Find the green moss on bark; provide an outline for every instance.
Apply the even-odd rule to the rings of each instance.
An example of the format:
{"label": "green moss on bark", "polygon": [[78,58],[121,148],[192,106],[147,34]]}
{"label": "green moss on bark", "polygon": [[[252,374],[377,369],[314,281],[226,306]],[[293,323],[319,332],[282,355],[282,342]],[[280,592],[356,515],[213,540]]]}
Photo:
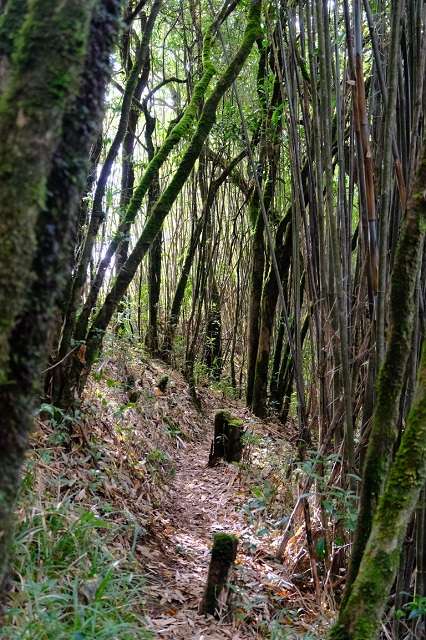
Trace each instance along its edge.
{"label": "green moss on bark", "polygon": [[377,635],[388,594],[396,575],[401,549],[407,526],[426,478],[426,344],[424,344],[418,376],[417,390],[397,454],[393,464],[391,458],[396,432],[397,412],[405,368],[410,349],[413,309],[413,295],[419,267],[419,256],[423,241],[426,216],[426,203],[424,193],[426,169],[426,141],[424,141],[421,161],[416,176],[414,195],[410,200],[392,277],[391,302],[392,322],[390,342],[378,383],[378,399],[367,456],[359,522],[355,544],[349,586],[338,620],[329,637],[335,640],[370,640]]}
{"label": "green moss on bark", "polygon": [[358,521],[344,603],[349,595],[351,586],[356,577],[364,549],[370,533],[373,516],[386,476],[392,457],[392,451],[397,435],[397,418],[406,368],[411,348],[411,339],[415,306],[414,301],[414,292],[420,264],[420,256],[423,243],[426,217],[426,205],[421,184],[426,174],[426,157],[423,157],[418,170],[414,194],[410,201],[399,244],[392,276],[390,304],[390,336],[383,366],[379,374],[377,385],[377,397],[364,469]]}
{"label": "green moss on bark", "polygon": [[211,94],[205,103],[195,131],[178,167],[169,184],[157,202],[132,252],[123,266],[114,284],[103,305],[94,320],[88,337],[86,354],[88,365],[86,372],[94,361],[101,347],[103,335],[119,302],[125,293],[137,269],[157,234],[160,230],[164,221],[192,170],[214,123],[217,106],[225,93],[230,87],[238,75],[251,50],[255,40],[261,33],[260,21],[261,9],[261,0],[252,0],[249,13],[248,21],[243,40],[236,54],[219,80]]}
{"label": "green moss on bark", "polygon": [[50,0],[34,0],[31,4],[23,26],[16,38],[9,81],[0,101],[0,137],[2,141],[0,152],[0,380],[7,380],[8,339],[16,317],[22,308],[25,292],[31,281],[30,272],[35,245],[35,223],[46,200],[46,181],[53,155],[62,131],[62,118],[69,99],[74,95],[85,55],[89,23],[93,1],[68,0],[52,7]]}
{"label": "green moss on bark", "polygon": [[[31,284],[27,283],[23,308],[14,324],[7,346],[13,356],[9,360],[7,384],[0,384],[0,413],[2,417],[0,431],[0,559],[0,585],[7,571],[9,544],[12,535],[14,505],[20,482],[20,470],[24,460],[29,433],[32,427],[34,409],[39,397],[41,377],[48,356],[46,347],[57,300],[63,289],[69,254],[73,249],[71,240],[83,189],[86,183],[90,147],[98,134],[103,112],[105,87],[110,74],[110,53],[117,33],[120,17],[120,0],[100,0],[92,19],[90,29],[90,44],[77,96],[72,96],[65,109],[60,140],[50,162],[45,162],[42,167],[47,185],[47,197],[34,229],[37,247],[31,266],[33,278]],[[31,154],[31,150],[23,149],[22,155]],[[12,212],[15,202],[8,204]],[[0,269],[5,268],[1,261]]]}
{"label": "green moss on bark", "polygon": [[0,17],[0,93],[4,88],[9,78],[10,64],[10,59],[14,48],[14,44],[18,33],[25,19],[27,8],[27,0],[9,0],[3,13]]}

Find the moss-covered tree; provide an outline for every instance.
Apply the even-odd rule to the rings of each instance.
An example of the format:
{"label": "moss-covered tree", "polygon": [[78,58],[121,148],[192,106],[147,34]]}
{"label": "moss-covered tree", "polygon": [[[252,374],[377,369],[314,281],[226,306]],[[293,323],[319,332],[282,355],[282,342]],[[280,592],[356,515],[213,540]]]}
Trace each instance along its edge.
{"label": "moss-covered tree", "polygon": [[0,129],[3,133],[0,154],[2,158],[0,193],[1,202],[0,251],[1,295],[4,306],[1,312],[1,363],[0,406],[1,410],[0,445],[0,583],[4,581],[7,571],[9,547],[13,526],[13,511],[34,411],[40,389],[41,371],[46,360],[49,331],[56,302],[63,291],[73,229],[87,176],[90,148],[99,132],[104,94],[110,71],[110,54],[119,23],[120,0],[102,0],[93,12],[93,3],[74,0],[55,4],[36,0],[30,4],[28,15],[16,42],[8,88],[2,97],[0,111]]}
{"label": "moss-covered tree", "polygon": [[424,156],[420,163],[416,181],[404,224],[392,276],[390,303],[390,328],[388,344],[383,366],[379,373],[377,385],[377,398],[372,421],[372,427],[364,466],[358,520],[346,592],[348,596],[358,570],[370,532],[373,517],[392,458],[392,451],[398,435],[397,427],[401,394],[403,388],[411,346],[414,313],[416,308],[414,296],[420,265],[420,260],[424,237],[426,220],[426,210],[423,200],[423,195],[426,184],[425,175],[426,159]]}
{"label": "moss-covered tree", "polygon": [[330,635],[333,640],[370,640],[376,637],[388,594],[396,575],[402,544],[411,515],[416,506],[426,476],[426,348],[424,347],[419,371],[416,395],[396,457],[392,463],[392,449],[396,441],[399,400],[411,343],[413,326],[414,296],[426,226],[426,140],[424,140],[412,195],[409,202],[391,280],[391,305],[392,323],[387,353],[378,380],[378,395],[365,465],[358,523],[348,586],[338,621]]}
{"label": "moss-covered tree", "polygon": [[[73,359],[71,372],[68,377],[69,388],[73,390],[66,395],[71,398],[75,392],[80,393],[86,381],[89,371],[101,348],[104,334],[119,303],[126,292],[139,266],[162,227],[164,221],[192,170],[200,154],[204,144],[214,124],[218,104],[237,77],[249,55],[255,41],[261,33],[260,19],[261,11],[261,0],[251,0],[247,24],[241,44],[205,102],[192,137],[172,178],[156,203],[131,253],[121,269],[104,302],[93,320],[86,342],[86,359],[83,363],[78,358]],[[158,163],[161,163],[165,152],[164,144],[149,165],[129,206],[128,213],[133,215],[139,206],[141,194],[145,193],[156,170]],[[207,57],[203,67],[210,70],[205,79],[206,86],[197,85],[197,91],[201,92],[205,90],[214,71],[213,65]],[[192,117],[187,114],[188,118],[184,125],[184,132],[177,130],[173,135],[180,138],[192,121]],[[195,109],[199,101],[194,101],[191,105]],[[182,120],[175,129],[183,124]],[[206,47],[203,55],[206,57]]]}

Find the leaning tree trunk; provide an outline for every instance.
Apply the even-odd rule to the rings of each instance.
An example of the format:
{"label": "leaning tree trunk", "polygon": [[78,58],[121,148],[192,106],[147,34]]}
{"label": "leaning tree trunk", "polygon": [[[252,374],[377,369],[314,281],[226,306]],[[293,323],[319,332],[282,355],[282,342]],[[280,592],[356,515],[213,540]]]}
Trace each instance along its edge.
{"label": "leaning tree trunk", "polygon": [[370,532],[373,516],[392,457],[392,450],[396,440],[400,400],[408,360],[410,355],[415,305],[414,295],[420,263],[421,250],[423,245],[426,210],[424,198],[426,159],[426,144],[424,151],[402,233],[392,276],[390,306],[390,334],[388,347],[382,369],[379,374],[377,397],[363,474],[358,520],[345,597],[349,596],[351,585],[356,576]]}
{"label": "leaning tree trunk", "polygon": [[[151,184],[174,148],[189,134],[193,122],[196,117],[210,83],[215,73],[215,69],[210,60],[210,55],[214,37],[218,28],[227,15],[227,2],[207,31],[204,39],[203,58],[203,72],[202,76],[195,86],[191,100],[187,107],[183,116],[167,136],[164,142],[147,167],[138,186],[135,191],[116,232],[113,237],[98,268],[97,272],[82,310],[79,315],[73,334],[74,319],[70,316],[65,324],[59,352],[59,359],[68,352],[67,348],[71,343],[71,337],[75,342],[86,340],[91,314],[95,306],[104,281],[105,275],[113,257],[125,241],[141,207],[144,198]],[[67,362],[67,371],[63,374],[70,377],[69,387],[74,385],[76,375],[74,370],[69,368]],[[75,305],[72,298],[69,305],[75,309]],[[77,274],[74,283],[74,287],[81,285],[76,285]],[[63,404],[59,396],[58,403]],[[116,306],[121,302],[121,296]],[[73,369],[79,369],[77,364]]]}
{"label": "leaning tree trunk", "polygon": [[248,57],[254,42],[261,32],[260,24],[261,0],[251,0],[248,21],[242,42],[234,57],[218,81],[212,92],[205,102],[196,129],[173,177],[154,207],[132,252],[123,266],[103,304],[93,321],[87,339],[86,362],[80,362],[77,358],[73,358],[73,369],[70,373],[69,382],[80,394],[87,380],[88,374],[102,346],[103,337],[107,327],[120,301],[127,290],[140,264],[160,230],[177,197],[190,174],[201,152],[203,146],[215,122],[216,110],[225,93],[233,84]]}
{"label": "leaning tree trunk", "polygon": [[417,502],[426,474],[426,344],[424,344],[422,358],[419,369],[416,395],[395,461],[391,464],[392,451],[395,441],[401,391],[410,350],[413,324],[414,296],[426,223],[425,177],[426,173],[426,141],[424,141],[421,158],[396,257],[391,283],[391,330],[388,348],[378,382],[378,396],[366,459],[359,515],[348,586],[338,621],[329,637],[338,640],[369,640],[375,638],[387,597],[397,571],[401,547],[409,520]]}
{"label": "leaning tree trunk", "polygon": [[[87,177],[89,153],[100,127],[105,86],[109,76],[109,62],[113,41],[118,29],[120,9],[120,0],[102,0],[93,16],[90,32],[90,47],[86,57],[92,3],[75,0],[63,3],[52,13],[51,2],[33,1],[20,41],[20,55],[15,57],[14,80],[3,97],[0,121],[0,130],[9,132],[2,136],[1,156],[8,153],[7,171],[0,181],[1,236],[0,271],[11,269],[14,257],[4,250],[11,250],[14,242],[19,243],[21,264],[14,274],[15,294],[9,299],[8,310],[3,307],[0,313],[8,313],[7,322],[2,318],[2,345],[8,345],[2,352],[2,382],[0,386],[0,464],[2,471],[0,478],[0,584],[6,576],[13,524],[13,511],[29,435],[33,422],[33,413],[41,380],[41,372],[46,359],[49,329],[57,300],[63,290],[73,228],[78,216],[78,208]],[[14,320],[11,311],[11,300],[15,300],[14,309],[20,308],[19,321]],[[15,219],[13,233],[6,243],[3,236]],[[22,114],[23,120],[14,126],[17,112]],[[78,86],[78,79],[86,58],[85,71]],[[1,281],[1,296],[5,292]]]}

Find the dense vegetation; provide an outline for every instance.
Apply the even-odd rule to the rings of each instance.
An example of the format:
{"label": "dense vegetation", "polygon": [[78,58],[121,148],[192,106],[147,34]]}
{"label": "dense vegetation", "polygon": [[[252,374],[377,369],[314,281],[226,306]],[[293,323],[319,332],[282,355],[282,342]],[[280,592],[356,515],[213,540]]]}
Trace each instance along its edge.
{"label": "dense vegetation", "polygon": [[[201,420],[206,395],[213,390],[235,408],[245,404],[259,425],[274,424],[276,442],[292,447],[291,460],[276,463],[267,491],[280,494],[294,471],[292,504],[283,501],[276,555],[285,563],[289,539],[301,526],[308,559],[304,588],[314,594],[319,616],[327,610],[329,639],[345,640],[426,638],[426,381],[424,340],[426,193],[426,6],[423,0],[223,0],[0,0],[0,579],[7,613],[9,593],[24,570],[14,531],[25,530],[25,520],[15,514],[36,495],[20,484],[39,454],[30,432],[61,433],[60,445],[72,460],[72,443],[88,416],[96,423],[93,385],[115,380],[102,372],[110,366],[121,376],[130,410],[149,402],[139,390],[134,362],[163,362],[156,393],[167,393],[169,376],[181,371]],[[133,601],[144,598],[145,585],[125,582],[132,571],[142,580],[144,566],[133,558],[121,576],[117,605],[108,610],[103,599],[111,580],[96,589],[100,613],[121,637],[146,637],[143,614],[132,612]],[[103,529],[89,512],[75,518],[50,506],[37,517],[72,546]],[[78,625],[37,632],[29,626],[24,638],[86,637]],[[161,450],[152,448],[152,484],[168,483]],[[84,430],[83,446],[96,463],[103,446]],[[48,543],[44,540],[28,562],[49,567]],[[95,545],[87,553],[101,573],[108,562]],[[245,430],[245,448],[260,446],[256,434]],[[55,581],[67,567],[53,562]],[[288,637],[270,629],[258,637]]]}

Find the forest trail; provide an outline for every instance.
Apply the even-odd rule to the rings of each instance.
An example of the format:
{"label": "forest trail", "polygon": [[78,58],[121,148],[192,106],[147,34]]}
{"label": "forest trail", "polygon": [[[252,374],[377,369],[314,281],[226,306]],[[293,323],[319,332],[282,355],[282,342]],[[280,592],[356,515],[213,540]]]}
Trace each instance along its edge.
{"label": "forest trail", "polygon": [[[290,599],[297,600],[300,608],[309,611],[311,605],[288,578],[285,565],[276,560],[271,538],[259,536],[255,523],[249,523],[244,508],[250,493],[249,483],[238,467],[224,463],[212,468],[207,466],[211,439],[209,434],[194,442],[183,443],[175,460],[176,473],[168,488],[168,494],[157,517],[155,545],[145,547],[146,561],[148,624],[158,638],[195,640],[229,638],[239,640],[270,637],[278,638],[297,637],[270,633],[276,627],[281,629],[283,605]],[[232,589],[231,598],[233,614],[218,621],[198,615],[198,608],[206,582],[213,534],[219,531],[234,533],[239,539],[238,557],[231,577]],[[213,411],[209,422],[214,423]]]}
{"label": "forest trail", "polygon": [[183,449],[177,462],[176,475],[171,485],[168,498],[164,506],[160,521],[164,528],[161,548],[156,552],[162,556],[146,567],[151,598],[149,622],[156,635],[163,638],[191,638],[199,640],[203,638],[232,638],[236,640],[263,636],[256,631],[251,633],[245,628],[238,629],[238,624],[224,621],[220,623],[197,614],[197,610],[206,581],[212,536],[217,531],[231,532],[239,536],[239,551],[233,579],[237,588],[244,588],[246,596],[257,594],[258,606],[263,599],[263,605],[267,607],[266,599],[261,596],[267,584],[278,591],[293,586],[284,579],[283,566],[266,557],[265,552],[249,553],[251,529],[246,523],[242,511],[243,495],[238,468],[224,464],[211,468],[207,467],[210,441],[189,444]]}
{"label": "forest trail", "polygon": [[[90,537],[97,549],[102,549],[105,567],[128,571],[123,577],[138,590],[136,599],[128,601],[127,591],[117,591],[111,581],[111,592],[101,600],[102,606],[109,602],[135,615],[132,638],[145,639],[147,629],[155,638],[173,640],[265,639],[272,640],[295,640],[323,637],[315,633],[321,620],[308,575],[297,582],[295,575],[303,576],[306,566],[305,536],[302,529],[296,531],[284,562],[275,560],[276,547],[283,534],[279,522],[294,505],[293,480],[288,478],[283,492],[267,494],[266,488],[275,486],[280,462],[284,474],[294,452],[280,432],[278,424],[259,421],[237,400],[224,397],[222,392],[206,387],[200,389],[201,413],[194,408],[184,376],[156,361],[147,362],[124,350],[118,359],[105,359],[99,366],[85,396],[84,412],[71,442],[64,443],[60,424],[52,418],[41,422],[33,440],[33,452],[27,473],[38,500],[35,512],[32,493],[20,508],[21,537],[25,548],[32,541],[36,514],[61,511],[66,522],[75,523],[90,516],[90,524],[100,518],[100,527]],[[239,539],[238,555],[231,577],[231,615],[219,620],[198,615],[198,608],[206,582],[213,534],[218,531],[233,532]],[[250,436],[241,465],[219,464],[213,468],[207,467],[215,413],[224,407],[241,420]],[[60,577],[59,593],[71,593],[69,583],[82,585],[82,594],[95,578],[88,568],[85,556],[94,552],[89,546],[83,554],[79,545],[75,556],[65,561],[73,567],[71,574]],[[35,595],[29,588],[26,593],[28,614],[32,624],[38,623],[37,614],[33,614]],[[169,380],[166,392],[159,393],[157,382],[166,376]],[[49,536],[60,545],[62,532],[49,529]],[[10,605],[21,592],[17,588]],[[50,545],[44,552],[50,559]],[[23,553],[23,572],[26,557]]]}
{"label": "forest trail", "polygon": [[[149,592],[151,597],[149,623],[158,637],[169,638],[249,638],[229,623],[219,624],[196,614],[206,580],[212,536],[215,531],[229,531],[241,536],[245,529],[242,515],[237,508],[242,499],[238,494],[238,469],[223,465],[212,468],[206,466],[210,442],[187,444],[177,461],[176,475],[170,489],[159,524],[164,525],[159,561],[155,560],[152,566],[147,562],[147,577],[150,583]],[[242,549],[240,544],[239,559]],[[152,574],[152,584],[149,578]]]}

